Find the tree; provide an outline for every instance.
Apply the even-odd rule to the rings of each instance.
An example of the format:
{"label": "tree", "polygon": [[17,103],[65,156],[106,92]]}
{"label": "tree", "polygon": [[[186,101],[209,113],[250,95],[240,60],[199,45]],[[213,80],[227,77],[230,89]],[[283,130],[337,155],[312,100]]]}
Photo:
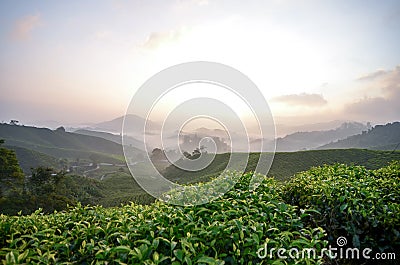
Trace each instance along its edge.
{"label": "tree", "polygon": [[189,152],[185,151],[184,150],[183,155],[184,157],[188,159],[192,158],[191,157],[191,154]]}
{"label": "tree", "polygon": [[206,153],[205,148],[206,150],[206,147],[202,145],[202,146],[199,147],[201,148],[195,148],[192,152],[191,154],[186,151],[183,152],[183,155],[185,158],[193,160],[198,158],[202,155],[200,154]]}
{"label": "tree", "polygon": [[22,170],[19,165],[15,152],[7,149],[1,146],[5,141],[0,139],[0,212],[9,213],[16,213],[15,209],[19,209],[20,202],[21,202],[20,198],[25,194],[24,189],[24,175]]}
{"label": "tree", "polygon": [[0,185],[4,188],[11,185],[21,185],[21,182],[23,182],[24,176],[23,172],[19,165],[15,152],[6,148],[2,147],[1,146],[5,141],[0,139],[0,181]]}
{"label": "tree", "polygon": [[65,132],[66,131],[64,127],[62,126],[59,127],[54,131],[59,132]]}
{"label": "tree", "polygon": [[192,153],[191,158],[192,159],[194,160],[195,159],[199,158],[201,156],[201,152],[199,148],[195,148]]}
{"label": "tree", "polygon": [[152,150],[151,157],[150,157],[152,161],[155,161],[166,160],[166,158],[165,154],[163,150],[159,148],[155,148]]}

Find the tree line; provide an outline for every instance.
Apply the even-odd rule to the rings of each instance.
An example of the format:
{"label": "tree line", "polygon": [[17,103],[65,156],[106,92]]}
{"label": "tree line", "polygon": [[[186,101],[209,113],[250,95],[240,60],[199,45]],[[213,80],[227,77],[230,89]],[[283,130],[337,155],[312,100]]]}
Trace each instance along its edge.
{"label": "tree line", "polygon": [[94,202],[95,198],[102,197],[96,186],[86,185],[87,180],[82,177],[66,175],[65,170],[58,171],[52,168],[44,167],[32,168],[31,175],[26,176],[19,165],[15,152],[2,146],[5,141],[0,139],[0,213],[12,215],[17,213],[28,214],[41,207],[44,212],[52,212],[55,210],[61,210],[65,209],[70,205],[75,205],[79,202],[86,204],[90,204]]}

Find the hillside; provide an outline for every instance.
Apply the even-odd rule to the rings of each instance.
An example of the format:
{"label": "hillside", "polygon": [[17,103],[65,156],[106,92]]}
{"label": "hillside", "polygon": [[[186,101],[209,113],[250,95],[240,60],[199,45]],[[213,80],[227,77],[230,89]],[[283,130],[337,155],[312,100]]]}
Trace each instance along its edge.
{"label": "hillside", "polygon": [[41,166],[46,167],[51,167],[57,169],[59,169],[61,166],[58,159],[54,157],[50,156],[46,154],[29,149],[21,147],[15,146],[11,146],[5,145],[7,148],[15,151],[20,166],[24,173],[28,175],[31,173],[31,168],[36,168]]}
{"label": "hillside", "polygon": [[369,128],[365,125],[360,123],[354,122],[345,122],[335,129],[318,131],[300,132],[293,133],[281,138],[278,138],[276,144],[276,151],[283,152],[314,149],[322,145],[335,141],[346,138],[350,136],[358,134]]}
{"label": "hillside", "polygon": [[[395,160],[400,161],[400,152],[379,151],[358,149],[339,149],[335,150],[317,150],[293,152],[276,152],[270,171],[267,176],[272,176],[279,180],[287,180],[296,173],[307,170],[314,166],[318,166],[326,164],[331,165],[331,164],[340,163],[360,165],[364,166],[369,169],[375,169],[387,165],[388,162]],[[184,171],[172,165],[167,168],[164,173],[167,178],[181,182],[186,182],[190,181],[195,182],[208,180],[208,178],[217,175],[225,168],[229,160],[230,154],[217,154],[214,161],[207,167],[201,171],[193,172]],[[247,167],[247,171],[254,170],[258,160],[259,154],[255,153],[251,153]],[[178,161],[185,167],[185,160]]]}
{"label": "hillside", "polygon": [[[62,129],[52,130],[45,128],[40,128],[25,126],[21,126],[5,124],[0,124],[0,139],[5,139],[7,145],[21,147],[44,153],[45,154],[58,158],[81,159],[94,159],[98,162],[120,163],[124,161],[123,156],[122,146],[116,143],[102,138],[67,132]],[[135,149],[135,152],[140,153],[142,152],[139,150]]]}
{"label": "hillside", "polygon": [[[119,134],[112,134],[112,133],[96,131],[84,129],[79,129],[75,131],[74,132],[74,133],[84,135],[97,137],[101,138],[120,144],[122,144],[122,136]],[[138,140],[133,137],[129,136],[124,136],[125,145],[132,146],[139,149],[144,150],[144,144]]]}
{"label": "hillside", "polygon": [[378,150],[393,150],[397,147],[400,142],[400,122],[395,122],[384,125],[378,125],[367,131],[357,135],[351,136],[345,139],[330,143],[322,146],[317,149],[326,149],[349,148],[364,148]]}
{"label": "hillside", "polygon": [[145,119],[139,116],[131,114],[127,114],[126,116],[122,116],[109,121],[107,121],[95,124],[92,126],[94,130],[101,131],[106,131],[116,133],[121,133],[122,129],[122,125],[124,120],[124,117],[126,117],[125,123],[129,125],[124,129],[129,132],[132,134],[140,134],[142,133],[145,122],[147,122],[148,129],[152,130],[157,129],[159,129],[161,126],[158,124],[149,120],[146,121]]}
{"label": "hillside", "polygon": [[[325,249],[335,245],[339,236],[348,242],[348,248],[371,249],[367,256],[373,260],[375,252],[398,253],[400,245],[398,238],[398,224],[400,219],[399,190],[395,184],[399,182],[400,165],[394,163],[382,169],[370,171],[362,167],[341,165],[319,167],[295,176],[292,181],[283,185],[270,178],[260,175],[260,182],[255,192],[249,189],[252,174],[241,175],[234,173],[226,176],[238,180],[234,188],[215,200],[206,204],[186,207],[173,205],[159,201],[149,205],[128,204],[120,207],[108,208],[78,205],[66,211],[44,214],[39,210],[28,216],[14,216],[0,215],[0,258],[7,264],[62,264],[66,263],[89,264],[228,264],[333,264]],[[394,255],[386,261],[378,264],[397,264]],[[350,260],[340,260],[337,264],[357,264]],[[196,194],[186,194],[188,201],[196,200]],[[289,252],[292,258],[284,260],[280,256]],[[338,248],[332,248],[331,256],[339,253]],[[224,185],[222,181],[216,189]],[[273,251],[281,248],[281,253]],[[361,260],[363,264],[377,264],[369,263]],[[367,259],[365,255],[359,257]]]}

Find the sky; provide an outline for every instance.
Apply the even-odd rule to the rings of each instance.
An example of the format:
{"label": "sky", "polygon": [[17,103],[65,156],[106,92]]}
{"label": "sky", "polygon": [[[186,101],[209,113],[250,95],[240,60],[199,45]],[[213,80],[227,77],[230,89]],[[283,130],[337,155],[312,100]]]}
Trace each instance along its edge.
{"label": "sky", "polygon": [[364,122],[383,123],[400,120],[400,1],[290,1],[282,0],[260,1],[183,0],[149,1],[124,1],[120,0],[100,1],[12,1],[2,0],[0,6],[0,121],[19,120],[23,123],[35,123],[54,121],[64,124],[84,124],[105,121],[124,115],[135,92],[145,81],[159,71],[176,64],[193,61],[211,61],[225,64],[235,68],[247,76],[258,86],[268,103],[276,123],[286,125],[325,122],[336,120],[351,120]]}

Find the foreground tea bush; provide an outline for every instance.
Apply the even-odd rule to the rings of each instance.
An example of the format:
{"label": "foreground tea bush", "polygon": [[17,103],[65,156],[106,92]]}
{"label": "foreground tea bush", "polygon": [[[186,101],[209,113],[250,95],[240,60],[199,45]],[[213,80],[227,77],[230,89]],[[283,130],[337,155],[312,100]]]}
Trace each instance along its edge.
{"label": "foreground tea bush", "polygon": [[341,165],[318,167],[296,175],[284,188],[283,196],[286,202],[304,209],[316,209],[319,213],[314,212],[309,221],[326,229],[330,242],[334,243],[336,238],[343,236],[350,240],[354,247],[363,248],[372,248],[376,251],[395,250],[400,250],[400,163],[397,162],[378,170],[367,170],[363,167]]}
{"label": "foreground tea bush", "polygon": [[[249,191],[250,174],[245,174],[232,190],[219,199],[201,206],[177,207],[159,202],[149,205],[128,205],[116,208],[88,207],[74,207],[70,211],[45,215],[38,211],[28,216],[0,216],[0,257],[4,264],[25,263],[37,263],[48,264],[59,263],[90,264],[94,263],[105,264],[256,264],[271,264],[277,261],[273,259],[260,259],[256,253],[267,241],[269,247],[289,249],[295,247],[299,249],[306,248],[313,248],[319,251],[328,243],[322,239],[326,235],[321,228],[311,228],[304,225],[307,214],[298,215],[296,208],[282,202],[280,195],[281,189],[274,180],[265,178],[256,191]],[[322,259],[302,259],[294,260],[288,259],[280,260],[278,264],[308,264],[321,263]]]}

